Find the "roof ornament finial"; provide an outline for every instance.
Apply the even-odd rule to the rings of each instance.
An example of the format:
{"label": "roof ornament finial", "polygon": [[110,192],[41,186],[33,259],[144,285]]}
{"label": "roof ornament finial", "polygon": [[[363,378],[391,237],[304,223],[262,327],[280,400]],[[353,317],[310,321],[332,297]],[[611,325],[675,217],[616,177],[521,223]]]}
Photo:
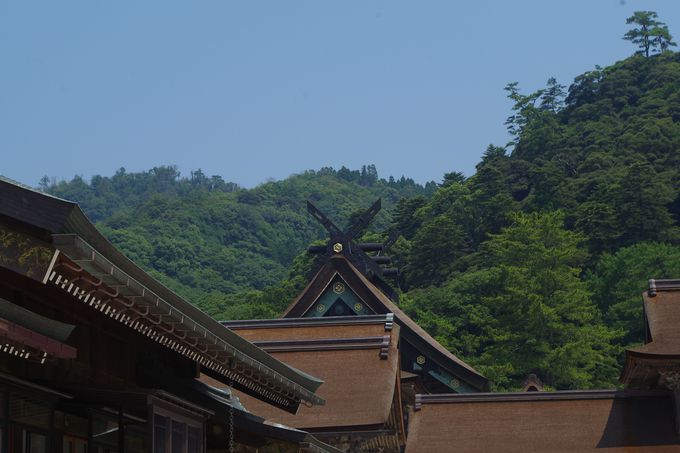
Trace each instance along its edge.
{"label": "roof ornament finial", "polygon": [[342,255],[349,259],[369,280],[373,280],[377,277],[398,276],[397,269],[383,267],[391,262],[390,258],[384,254],[386,246],[381,243],[356,243],[355,241],[370,224],[381,209],[381,201],[379,197],[367,210],[354,217],[352,223],[343,231],[327,216],[311,202],[307,200],[307,211],[329,232],[329,240],[326,245],[309,247],[308,252],[329,258],[335,255]]}
{"label": "roof ornament finial", "polygon": [[541,379],[534,373],[529,373],[523,382],[522,387],[522,392],[540,392],[544,391],[544,385]]}

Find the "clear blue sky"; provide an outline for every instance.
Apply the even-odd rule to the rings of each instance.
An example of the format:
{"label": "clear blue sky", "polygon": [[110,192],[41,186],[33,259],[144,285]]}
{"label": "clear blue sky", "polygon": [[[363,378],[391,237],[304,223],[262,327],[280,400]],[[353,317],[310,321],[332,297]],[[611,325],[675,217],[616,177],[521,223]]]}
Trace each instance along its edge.
{"label": "clear blue sky", "polygon": [[633,45],[620,39],[628,28],[624,21],[634,10],[655,10],[680,42],[680,2],[669,0],[473,1],[225,1],[23,1],[0,2],[0,173],[34,186],[43,175],[69,179],[76,174],[88,178],[94,174],[111,175],[119,166],[135,172],[159,165],[177,165],[184,175],[194,168],[247,186],[324,166],[356,168],[374,162],[381,176],[410,176],[418,181],[439,180],[445,171],[461,171],[470,175],[488,143],[503,145],[508,140],[503,123],[511,110],[502,87],[515,80],[525,92],[540,88],[551,75],[567,86],[579,74],[597,65],[608,65],[633,53]]}

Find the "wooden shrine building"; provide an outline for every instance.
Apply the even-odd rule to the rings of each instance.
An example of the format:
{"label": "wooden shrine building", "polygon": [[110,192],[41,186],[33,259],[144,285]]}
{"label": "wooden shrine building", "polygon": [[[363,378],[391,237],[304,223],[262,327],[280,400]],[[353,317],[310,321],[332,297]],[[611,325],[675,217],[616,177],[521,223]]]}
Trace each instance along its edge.
{"label": "wooden shrine building", "polygon": [[356,243],[357,237],[382,207],[379,199],[351,225],[344,232],[312,204],[308,202],[308,210],[329,232],[329,240],[325,246],[310,247],[310,252],[319,256],[320,268],[308,285],[283,313],[284,318],[316,318],[334,316],[362,316],[393,313],[395,324],[401,327],[399,339],[400,369],[415,378],[416,390],[422,393],[468,393],[488,390],[490,381],[445,348],[412,320],[395,304],[396,296],[386,279],[397,274],[397,269],[384,267],[390,263],[390,258],[383,253],[388,246],[378,243]]}
{"label": "wooden shrine building", "polygon": [[325,406],[302,408],[296,416],[271,406],[267,406],[245,395],[239,395],[245,406],[273,422],[280,423],[310,432],[323,441],[348,452],[402,452],[406,446],[409,414],[415,404],[417,393],[473,393],[488,390],[488,380],[441,345],[398,308],[393,299],[394,293],[385,279],[396,272],[383,266],[390,263],[384,252],[384,244],[362,244],[356,242],[356,237],[380,209],[380,199],[344,232],[309,202],[308,210],[328,230],[330,237],[326,246],[310,247],[310,252],[318,255],[318,270],[307,286],[289,306],[280,320],[226,321],[222,323],[281,360],[300,370],[323,379],[325,383],[319,390],[319,395],[327,401]]}
{"label": "wooden shrine building", "polygon": [[[538,451],[553,452],[680,452],[680,280],[650,280],[649,288],[643,295],[646,330],[646,341],[644,345],[626,351],[626,360],[620,379],[623,390],[605,390],[508,393],[491,393],[472,395],[418,395],[409,426],[406,453],[447,451],[450,445],[455,445],[455,451],[479,453],[493,451],[516,452]],[[441,430],[442,426],[456,426],[451,430]]]}
{"label": "wooden shrine building", "polygon": [[286,363],[307,373],[312,373],[325,381],[318,394],[327,402],[324,406],[301,407],[297,414],[290,414],[245,395],[240,395],[241,402],[250,410],[273,422],[295,427],[311,433],[316,437],[345,451],[400,451],[406,440],[399,380],[399,357],[397,346],[400,328],[394,324],[392,314],[360,317],[334,317],[235,322],[226,323],[231,329]]}
{"label": "wooden shrine building", "polygon": [[619,390],[544,392],[537,376],[528,376],[523,393],[490,393],[487,379],[442,346],[400,310],[387,280],[393,274],[383,244],[359,243],[357,237],[381,207],[378,201],[344,232],[311,204],[308,211],[330,232],[327,245],[309,248],[318,258],[316,273],[279,319],[216,322],[143,271],[107,241],[74,203],[52,197],[0,177],[0,451],[12,453],[161,453],[170,452],[313,453],[528,452],[612,452],[680,452],[680,280],[651,280],[643,298],[646,326],[646,344],[627,351]]}
{"label": "wooden shrine building", "polygon": [[385,278],[396,271],[382,267],[389,262],[382,244],[358,244],[355,238],[380,207],[378,202],[344,232],[338,228],[311,204],[307,208],[331,233],[327,245],[309,249],[320,256],[319,270],[278,320],[222,322],[229,327],[284,362],[326,381],[318,393],[328,403],[324,406],[302,408],[295,416],[245,395],[241,398],[245,405],[269,420],[302,429],[346,452],[418,453],[461,452],[583,452],[604,450],[613,452],[680,451],[680,280],[650,282],[649,291],[643,296],[648,340],[644,346],[627,351],[627,362],[620,378],[624,389],[544,392],[536,375],[529,375],[521,393],[489,393],[489,381],[442,346],[401,311]]}
{"label": "wooden shrine building", "polygon": [[47,195],[0,177],[0,388],[0,451],[13,453],[206,452],[339,452],[305,431],[269,423],[247,409],[236,399],[231,389],[236,389],[266,407],[271,405],[291,415],[302,406],[319,406],[325,402],[316,393],[323,381],[289,366],[217,322],[149,276],[117,250],[92,225],[76,204]]}

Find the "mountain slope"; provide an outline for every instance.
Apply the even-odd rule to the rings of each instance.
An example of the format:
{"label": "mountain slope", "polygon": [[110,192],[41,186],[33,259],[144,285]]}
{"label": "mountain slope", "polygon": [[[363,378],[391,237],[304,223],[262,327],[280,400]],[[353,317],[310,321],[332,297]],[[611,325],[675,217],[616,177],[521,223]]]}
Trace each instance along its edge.
{"label": "mountain slope", "polygon": [[94,176],[88,184],[80,178],[45,187],[50,194],[77,201],[108,238],[132,259],[187,297],[212,292],[230,294],[250,289],[261,289],[278,283],[288,275],[293,259],[314,240],[325,237],[324,229],[306,213],[306,201],[310,200],[340,224],[354,212],[367,207],[381,196],[384,208],[376,220],[374,228],[385,228],[389,222],[388,211],[400,198],[429,193],[435,188],[434,182],[423,188],[407,178],[380,180],[373,165],[359,171],[324,169],[292,176],[282,181],[269,182],[252,189],[242,189],[215,176],[209,178],[198,171],[183,179],[173,167],[159,167],[143,173],[130,173],[120,170],[112,177]]}
{"label": "mountain slope", "polygon": [[490,146],[470,179],[451,173],[430,200],[412,199],[399,204],[390,230],[401,235],[391,252],[404,272],[402,286],[408,291],[402,301],[407,312],[453,350],[496,381],[498,388],[517,388],[528,373],[537,373],[548,385],[563,389],[615,385],[618,371],[611,359],[621,355],[623,348],[642,341],[643,325],[640,296],[648,278],[679,278],[680,252],[680,54],[668,52],[648,58],[636,55],[611,66],[590,71],[576,78],[567,91],[552,78],[544,90],[522,95],[514,83],[506,87],[514,109],[507,123],[514,136],[510,149]]}

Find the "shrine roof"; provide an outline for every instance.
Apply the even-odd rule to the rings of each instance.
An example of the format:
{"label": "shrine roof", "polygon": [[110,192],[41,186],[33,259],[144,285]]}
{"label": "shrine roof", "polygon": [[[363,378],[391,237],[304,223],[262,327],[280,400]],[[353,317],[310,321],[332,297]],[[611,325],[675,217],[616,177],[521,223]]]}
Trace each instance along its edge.
{"label": "shrine roof", "polygon": [[392,317],[388,315],[371,316],[370,321],[357,317],[339,319],[319,318],[296,325],[287,320],[269,320],[226,323],[240,335],[269,352],[275,357],[304,372],[320,377],[324,382],[317,394],[326,401],[325,407],[301,407],[295,416],[244,395],[238,395],[246,409],[273,422],[313,431],[362,427],[366,429],[378,429],[387,423],[395,393],[395,385],[399,371],[399,357],[397,346],[399,327],[392,324]]}
{"label": "shrine roof", "polygon": [[459,452],[481,452],[498,451],[523,453],[529,451],[574,452],[600,451],[604,449],[609,452],[642,452],[654,447],[654,451],[677,451],[680,445],[675,433],[672,399],[670,392],[654,391],[606,391],[537,392],[460,395],[418,395],[416,410],[410,415],[409,432],[406,453],[450,451],[452,445]]}
{"label": "shrine roof", "polygon": [[[233,332],[166,287],[135,264],[108,241],[91,222],[76,203],[48,195],[4,177],[0,176],[0,217],[6,225],[16,226],[40,243],[40,252],[47,252],[47,260],[38,267],[44,276],[37,275],[35,267],[24,275],[67,292],[80,302],[85,303],[164,345],[190,357],[203,365],[208,364],[220,373],[238,374],[238,381],[273,404],[285,404],[294,412],[301,400],[313,404],[323,404],[323,400],[314,394],[323,381],[292,368],[276,359]],[[257,382],[249,376],[257,373]],[[267,390],[262,386],[261,382],[267,382]],[[122,315],[127,309],[130,315]],[[186,342],[194,345],[188,348]],[[15,267],[14,271],[23,272]]]}
{"label": "shrine roof", "polygon": [[661,384],[664,379],[664,373],[668,367],[680,366],[680,280],[658,280],[650,279],[648,290],[643,293],[644,320],[646,328],[645,343],[640,346],[630,348],[626,350],[626,360],[619,380],[628,387],[635,388],[653,388]]}
{"label": "shrine roof", "polygon": [[313,278],[308,285],[283,313],[283,318],[295,318],[299,322],[335,277],[338,274],[356,294],[364,302],[376,313],[394,313],[395,322],[402,327],[402,336],[420,348],[442,367],[460,376],[480,390],[487,390],[489,385],[488,379],[444,347],[399,308],[390,298],[374,285],[343,255],[339,254],[329,258]]}
{"label": "shrine roof", "polygon": [[646,344],[637,348],[630,349],[634,352],[649,354],[674,355],[680,356],[680,280],[650,280],[650,288],[643,295],[644,312],[647,329]]}

